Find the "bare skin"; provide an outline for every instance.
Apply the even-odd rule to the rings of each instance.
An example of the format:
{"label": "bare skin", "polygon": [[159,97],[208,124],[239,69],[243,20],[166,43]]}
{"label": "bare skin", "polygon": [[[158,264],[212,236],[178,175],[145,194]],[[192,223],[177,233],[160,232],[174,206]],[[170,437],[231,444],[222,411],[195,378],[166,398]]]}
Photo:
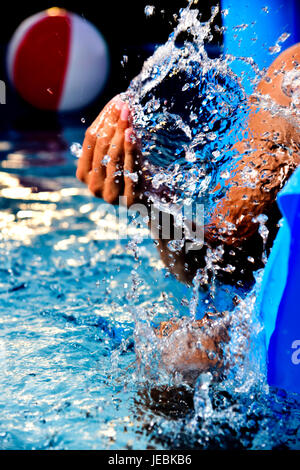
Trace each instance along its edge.
{"label": "bare skin", "polygon": [[[276,196],[300,161],[299,121],[295,111],[294,119],[285,119],[279,115],[271,115],[269,111],[257,107],[257,102],[254,96],[250,98],[249,136],[234,146],[243,157],[239,159],[227,182],[228,188],[225,196],[218,204],[209,224],[204,228],[205,246],[199,250],[186,253],[185,247],[177,252],[171,252],[168,247],[169,240],[158,239],[158,246],[161,258],[175,276],[183,282],[190,282],[198,269],[204,267],[206,250],[222,244],[225,252],[222,266],[233,265],[235,271],[229,275],[224,271],[224,278],[228,283],[251,277],[252,272],[261,266],[262,241],[258,234],[258,224],[252,219],[261,214],[267,214],[270,233],[268,242],[271,247],[277,230],[276,224],[280,216],[276,204]],[[93,195],[103,198],[106,202],[116,204],[120,195],[126,196],[128,207],[137,202],[149,203],[144,193],[149,189],[147,173],[143,170],[142,159],[130,120],[128,105],[117,97],[108,103],[91,126],[87,129],[82,152],[77,171],[77,178],[87,184]],[[291,104],[291,90],[283,90],[282,85],[284,74],[300,64],[300,43],[281,53],[270,67],[266,76],[258,86],[257,93],[287,109]],[[205,370],[212,365],[208,357],[200,354],[196,346],[188,347],[189,363],[201,370]],[[177,362],[182,366],[186,365],[186,346],[195,343],[193,334],[190,332],[180,339],[183,355]],[[227,339],[216,330],[214,343],[217,363],[222,364],[220,344]],[[245,166],[252,170],[254,184],[250,187],[244,176]],[[136,185],[127,173],[137,172],[139,177]],[[101,163],[107,154],[111,159],[106,166]],[[255,260],[250,265],[246,259],[250,256]],[[251,153],[243,154],[247,147],[253,149]],[[172,335],[177,328],[171,327],[168,334]],[[227,228],[232,225],[236,226],[233,230]],[[166,351],[166,359],[170,352]],[[161,329],[157,334],[162,335]]]}
{"label": "bare skin", "polygon": [[223,345],[229,341],[228,327],[229,323],[227,315],[224,315],[221,321],[217,320],[212,321],[207,314],[200,320],[192,322],[183,319],[179,320],[175,319],[167,322],[162,322],[156,333],[162,342],[163,354],[162,358],[164,365],[170,373],[176,371],[185,376],[188,381],[193,380],[201,372],[206,372],[210,370],[220,370],[226,367],[223,351]]}

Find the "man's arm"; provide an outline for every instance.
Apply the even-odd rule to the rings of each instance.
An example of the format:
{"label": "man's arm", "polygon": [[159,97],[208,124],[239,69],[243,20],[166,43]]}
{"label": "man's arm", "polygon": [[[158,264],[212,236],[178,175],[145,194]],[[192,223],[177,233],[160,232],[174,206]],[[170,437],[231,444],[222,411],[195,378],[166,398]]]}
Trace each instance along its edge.
{"label": "man's arm", "polygon": [[[199,250],[186,251],[186,245],[175,252],[169,248],[169,242],[173,239],[158,239],[158,248],[163,261],[180,280],[190,282],[199,267],[204,267],[207,247],[213,248],[223,243],[225,253],[223,266],[226,274],[227,265],[233,266],[234,270],[244,262],[251,271],[258,268],[262,250],[262,243],[257,235],[258,223],[254,221],[259,214],[266,214],[270,219],[271,225],[277,223],[278,213],[274,207],[277,194],[299,162],[299,120],[295,110],[290,109],[291,101],[291,89],[287,94],[281,86],[286,72],[295,68],[296,63],[300,63],[300,46],[296,45],[281,54],[274,62],[270,68],[265,79],[259,85],[257,91],[263,98],[282,107],[281,111],[289,109],[290,120],[281,115],[279,110],[275,115],[260,105],[255,97],[251,97],[251,108],[249,120],[249,137],[237,143],[235,147],[242,156],[237,162],[226,183],[228,188],[224,198],[218,203],[208,225],[204,228],[205,246]],[[83,146],[83,152],[78,164],[77,177],[88,185],[92,193],[110,203],[117,203],[119,195],[126,195],[128,207],[135,202],[141,202],[149,206],[150,202],[145,194],[149,188],[147,177],[142,167],[142,161],[130,122],[128,106],[117,97],[107,105],[87,131]],[[241,270],[237,269],[235,273],[229,273],[232,279],[239,276]],[[250,254],[256,261],[250,265],[246,261]],[[134,183],[131,176],[134,172],[138,178],[138,184]],[[244,152],[250,148],[252,152]]]}
{"label": "man's arm", "polygon": [[[264,247],[259,235],[257,217],[262,214],[268,217],[267,225],[270,232],[269,244],[271,244],[277,232],[276,224],[280,215],[275,202],[277,194],[300,162],[300,122],[299,117],[300,103],[292,97],[298,96],[300,102],[300,45],[298,44],[285,51],[276,59],[259,85],[255,93],[250,99],[250,111],[247,138],[235,144],[235,149],[241,155],[226,182],[228,188],[224,198],[217,204],[209,224],[204,228],[205,246],[200,250],[186,253],[184,248],[175,254],[167,248],[169,240],[159,240],[159,249],[166,266],[172,264],[171,269],[181,280],[190,281],[199,267],[204,267],[207,246],[213,248],[222,243],[224,250],[223,275],[226,275],[228,265],[238,272],[229,272],[229,276],[235,281],[241,273],[240,265],[243,265],[245,277],[260,266],[262,251]],[[288,72],[297,68],[298,63],[298,81],[287,90],[284,84]]]}

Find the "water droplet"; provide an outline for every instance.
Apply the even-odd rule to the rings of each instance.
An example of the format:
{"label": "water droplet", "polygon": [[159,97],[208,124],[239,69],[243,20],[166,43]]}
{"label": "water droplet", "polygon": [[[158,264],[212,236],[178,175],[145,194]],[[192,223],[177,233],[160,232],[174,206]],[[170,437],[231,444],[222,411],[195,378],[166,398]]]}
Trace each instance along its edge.
{"label": "water droplet", "polygon": [[216,357],[216,355],[213,351],[209,351],[207,354],[207,355],[209,359],[209,360],[213,361]]}
{"label": "water droplet", "polygon": [[74,142],[70,147],[70,150],[71,154],[78,158],[80,158],[80,157],[82,153],[82,145],[79,143]]}
{"label": "water droplet", "polygon": [[189,306],[189,302],[187,298],[185,297],[183,297],[181,301],[181,305],[185,306]]}
{"label": "water droplet", "polygon": [[207,139],[211,141],[213,141],[217,138],[217,134],[213,132],[208,132],[210,133],[206,134]]}
{"label": "water droplet", "polygon": [[145,15],[148,17],[153,15],[155,10],[155,7],[151,5],[147,5],[144,10]]}
{"label": "water droplet", "polygon": [[124,174],[125,176],[130,178],[132,181],[136,183],[138,180],[138,174],[135,172],[132,173],[127,170],[125,170]]}
{"label": "water droplet", "polygon": [[128,62],[128,57],[127,55],[123,55],[121,62],[122,67],[126,67],[125,66]]}
{"label": "water droplet", "polygon": [[272,55],[280,52],[281,50],[281,46],[279,44],[275,44],[275,45],[271,47],[268,49],[270,54]]}
{"label": "water droplet", "polygon": [[184,239],[180,239],[182,240],[170,240],[172,241],[168,242],[168,246],[169,250],[173,252],[180,251],[184,245]]}
{"label": "water droplet", "polygon": [[109,155],[105,155],[103,158],[101,163],[103,164],[101,165],[108,166],[106,165],[110,162],[111,158]]}
{"label": "water droplet", "polygon": [[243,31],[247,28],[248,28],[249,25],[247,24],[239,24],[241,25],[237,25],[233,27],[233,30],[239,31]]}
{"label": "water droplet", "polygon": [[196,154],[195,152],[191,150],[187,150],[185,156],[185,158],[187,161],[192,163],[196,161]]}
{"label": "water droplet", "polygon": [[236,267],[229,264],[224,268],[223,267],[223,271],[230,273],[234,272],[236,269]]}
{"label": "water droplet", "polygon": [[282,43],[286,41],[290,36],[290,33],[284,32],[286,33],[284,33],[278,38],[277,43]]}
{"label": "water droplet", "polygon": [[216,158],[218,158],[220,155],[221,154],[219,150],[214,150],[213,152],[212,150],[212,155]]}
{"label": "water droplet", "polygon": [[228,170],[224,170],[226,171],[221,172],[220,176],[222,179],[226,179],[230,178],[230,172]]}

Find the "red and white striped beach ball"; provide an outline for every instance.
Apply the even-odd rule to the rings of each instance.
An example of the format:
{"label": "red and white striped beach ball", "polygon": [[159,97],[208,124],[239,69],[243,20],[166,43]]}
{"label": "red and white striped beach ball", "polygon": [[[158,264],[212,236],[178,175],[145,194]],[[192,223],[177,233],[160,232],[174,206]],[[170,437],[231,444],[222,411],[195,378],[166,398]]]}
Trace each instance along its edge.
{"label": "red and white striped beach ball", "polygon": [[75,14],[59,8],[52,8],[34,15],[22,22],[15,32],[9,44],[7,54],[7,65],[9,78],[21,96],[32,105],[38,108],[50,110],[67,111],[82,108],[93,100],[102,89],[108,76],[109,62],[108,49],[105,41],[99,31],[89,22]]}

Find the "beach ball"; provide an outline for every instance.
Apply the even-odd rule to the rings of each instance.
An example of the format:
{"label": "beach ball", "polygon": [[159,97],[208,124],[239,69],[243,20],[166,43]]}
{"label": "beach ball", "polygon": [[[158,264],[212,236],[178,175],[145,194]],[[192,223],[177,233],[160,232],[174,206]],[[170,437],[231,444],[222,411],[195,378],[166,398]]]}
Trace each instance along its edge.
{"label": "beach ball", "polygon": [[36,14],[23,21],[16,30],[9,44],[7,52],[7,67],[9,79],[22,97],[32,105],[40,109],[64,111],[69,111],[81,108],[90,103],[100,92],[103,88],[108,75],[109,63],[108,49],[105,40],[95,26],[78,15],[59,8],[52,8]]}

